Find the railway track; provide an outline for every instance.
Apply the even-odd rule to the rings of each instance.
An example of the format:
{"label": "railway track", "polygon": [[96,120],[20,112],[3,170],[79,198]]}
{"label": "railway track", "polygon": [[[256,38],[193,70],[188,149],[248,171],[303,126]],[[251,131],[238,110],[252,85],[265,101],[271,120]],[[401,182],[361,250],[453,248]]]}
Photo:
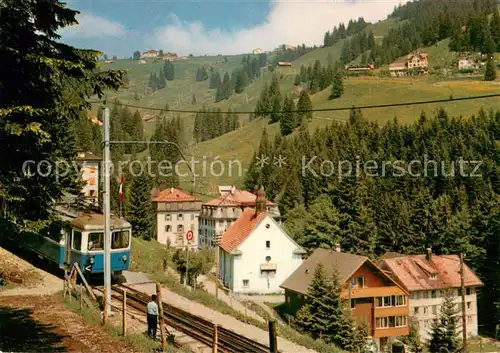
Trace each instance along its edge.
{"label": "railway track", "polygon": [[[213,347],[214,323],[198,316],[192,314],[163,302],[164,321],[166,325],[184,334],[209,347]],[[239,334],[233,332],[223,327],[218,326],[218,352],[225,353],[266,353],[270,351],[269,347]],[[150,296],[122,283],[121,285],[112,286],[113,293],[111,293],[112,298],[119,300],[123,300],[123,291],[126,290],[127,294],[127,305],[145,313],[147,304],[150,300]],[[93,287],[96,289],[102,292],[102,288]]]}

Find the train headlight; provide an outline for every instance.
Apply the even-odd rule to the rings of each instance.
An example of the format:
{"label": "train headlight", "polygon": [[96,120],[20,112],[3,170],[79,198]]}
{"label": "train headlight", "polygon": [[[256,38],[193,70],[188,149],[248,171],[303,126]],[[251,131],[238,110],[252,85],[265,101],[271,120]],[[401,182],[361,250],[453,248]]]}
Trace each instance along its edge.
{"label": "train headlight", "polygon": [[125,255],[122,256],[122,260],[125,264],[127,261],[127,256]]}

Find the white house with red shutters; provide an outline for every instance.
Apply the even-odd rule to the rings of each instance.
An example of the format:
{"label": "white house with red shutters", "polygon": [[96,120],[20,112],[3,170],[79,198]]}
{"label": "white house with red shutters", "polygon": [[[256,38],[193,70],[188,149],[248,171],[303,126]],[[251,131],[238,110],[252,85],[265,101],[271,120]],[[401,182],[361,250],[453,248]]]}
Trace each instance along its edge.
{"label": "white house with red shutters", "polygon": [[282,293],[283,289],[279,286],[302,264],[302,257],[306,252],[284,231],[267,210],[264,191],[262,187],[257,193],[255,209],[249,208],[245,209],[234,223],[222,235],[219,246],[219,276],[224,285],[235,293],[258,293],[262,294],[275,293]]}

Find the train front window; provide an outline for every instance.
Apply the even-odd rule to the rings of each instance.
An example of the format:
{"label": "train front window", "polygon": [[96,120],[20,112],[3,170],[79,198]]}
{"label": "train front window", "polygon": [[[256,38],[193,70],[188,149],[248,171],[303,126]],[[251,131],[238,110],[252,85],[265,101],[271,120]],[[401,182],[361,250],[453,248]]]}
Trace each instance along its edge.
{"label": "train front window", "polygon": [[78,231],[73,231],[73,238],[72,245],[72,249],[76,250],[81,251],[82,233]]}
{"label": "train front window", "polygon": [[129,244],[130,232],[126,230],[121,230],[123,231],[116,231],[112,233],[112,249],[128,248]]}
{"label": "train front window", "polygon": [[91,233],[89,234],[88,245],[88,249],[89,251],[98,250],[103,250],[104,248],[104,234],[102,233]]}

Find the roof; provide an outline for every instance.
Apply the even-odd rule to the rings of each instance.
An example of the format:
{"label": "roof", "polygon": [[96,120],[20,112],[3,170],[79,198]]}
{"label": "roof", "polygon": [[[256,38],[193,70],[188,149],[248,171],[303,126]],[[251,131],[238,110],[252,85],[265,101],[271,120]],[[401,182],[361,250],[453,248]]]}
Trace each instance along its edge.
{"label": "roof", "polygon": [[230,252],[238,247],[268,215],[266,212],[256,214],[256,211],[251,209],[246,209],[240,216],[227,230],[222,236],[220,246],[225,252]]}
{"label": "roof", "polygon": [[156,53],[159,51],[154,50],[150,50],[143,53],[144,54],[152,53]]}
{"label": "roof", "polygon": [[396,62],[389,65],[389,70],[394,69],[399,69],[406,68],[406,64],[402,62]]}
{"label": "roof", "polygon": [[[205,203],[204,205],[209,206],[234,206],[238,207],[243,206],[255,206],[257,196],[254,194],[245,190],[241,190],[234,188],[232,192],[223,190],[227,190],[226,187],[219,187],[220,195],[216,198]],[[266,201],[266,205],[273,206],[276,204],[270,201]]]}
{"label": "roof", "polygon": [[153,200],[156,202],[173,202],[194,201],[199,201],[196,197],[176,188],[169,188],[160,192],[158,196]]}
{"label": "roof", "polygon": [[343,284],[351,277],[353,273],[367,261],[370,260],[366,257],[348,253],[338,252],[332,249],[328,249],[318,248],[302,263],[300,267],[285,280],[280,287],[302,294],[307,294],[309,289],[310,284],[317,266],[320,262],[323,264],[327,276],[332,276],[335,267],[338,270],[340,283]]}
{"label": "roof", "polygon": [[[455,288],[461,286],[460,272],[460,260],[458,255],[439,255],[432,254],[431,261],[428,261],[425,255],[419,255],[403,256],[384,259],[383,264],[391,273],[393,277],[399,281],[408,291],[424,290],[446,288]],[[477,286],[482,286],[483,284],[470,268],[464,264],[464,283],[466,287]],[[432,272],[436,275],[436,279],[429,279]]]}
{"label": "roof", "polygon": [[276,63],[278,64],[276,65],[281,66],[292,66],[292,63],[290,62],[280,62],[282,61]]}
{"label": "roof", "polygon": [[[85,231],[89,231],[93,230],[98,231],[104,231],[104,218],[103,214],[95,213],[86,213],[78,217],[72,222],[72,226]],[[131,224],[125,220],[117,217],[111,217],[111,228],[119,229],[124,228],[131,228]]]}

